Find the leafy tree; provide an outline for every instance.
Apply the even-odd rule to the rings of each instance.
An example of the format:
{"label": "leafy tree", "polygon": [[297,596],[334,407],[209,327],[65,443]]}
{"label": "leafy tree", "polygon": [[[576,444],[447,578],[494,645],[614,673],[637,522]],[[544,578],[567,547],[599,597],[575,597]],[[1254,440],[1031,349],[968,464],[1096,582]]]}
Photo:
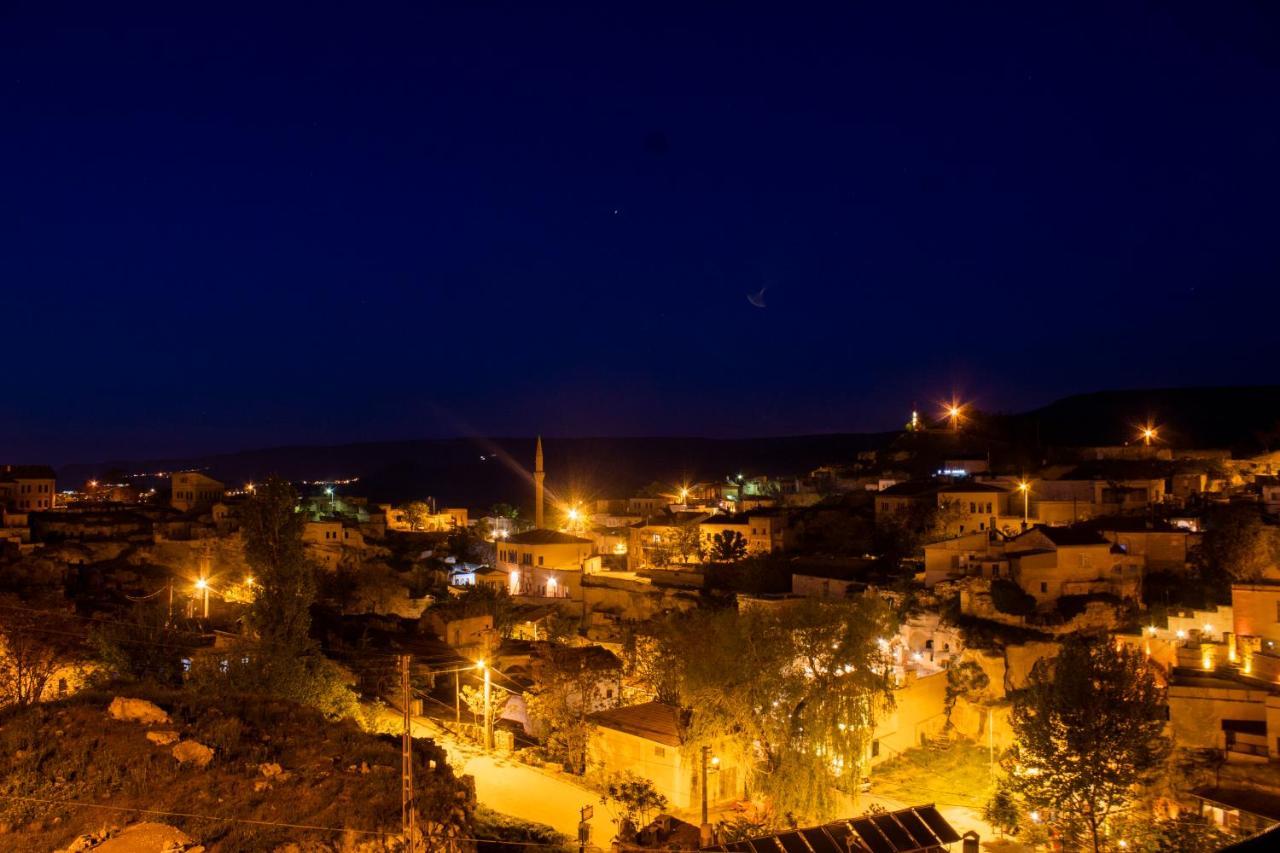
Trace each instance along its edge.
{"label": "leafy tree", "polygon": [[414,501],[406,505],[403,510],[405,520],[413,531],[425,530],[432,514],[430,505],[421,501]]}
{"label": "leafy tree", "polygon": [[[461,688],[461,699],[472,715],[477,726],[485,726],[486,705],[482,688],[466,685]],[[488,706],[489,718],[488,722],[491,727],[502,715],[510,698],[508,694],[499,688],[491,688]]]}
{"label": "leafy tree", "polygon": [[424,615],[422,625],[425,629],[428,625],[430,616],[434,613],[444,618],[462,618],[487,615],[492,617],[494,628],[501,637],[510,637],[514,629],[517,618],[516,604],[509,593],[505,588],[484,584],[473,584],[464,588],[460,594],[430,608]]}
{"label": "leafy tree", "polygon": [[38,611],[16,600],[0,602],[0,708],[11,706],[24,707],[40,701],[52,679],[61,672],[75,671],[81,660],[77,627],[61,614],[50,611]]}
{"label": "leafy tree", "polygon": [[1201,853],[1205,851],[1222,850],[1237,840],[1203,818],[1190,814],[1182,814],[1174,819],[1152,819],[1148,816],[1128,816],[1116,822],[1112,836],[1125,841],[1125,853]]}
{"label": "leafy tree", "polygon": [[957,701],[962,698],[973,700],[983,697],[990,683],[989,676],[976,661],[966,660],[948,668],[946,672],[946,685],[945,704],[947,727],[951,727],[951,715]]}
{"label": "leafy tree", "polygon": [[601,803],[615,806],[622,812],[619,821],[620,827],[627,824],[634,828],[646,826],[652,817],[663,812],[668,808],[668,799],[655,789],[654,782],[628,771],[611,775],[605,785]]}
{"label": "leafy tree", "polygon": [[700,531],[698,525],[690,523],[675,528],[670,537],[670,543],[673,550],[683,563],[687,563],[702,559],[703,549]]}
{"label": "leafy tree", "polygon": [[1280,536],[1275,528],[1264,523],[1256,505],[1230,504],[1210,511],[1206,523],[1206,528],[1198,556],[1201,569],[1210,579],[1224,579],[1233,582],[1257,580],[1280,564]]}
{"label": "leafy tree", "polygon": [[316,595],[317,585],[313,567],[306,558],[301,538],[305,517],[297,511],[298,496],[290,484],[272,476],[244,504],[241,515],[245,555],[254,575],[257,594],[245,617],[249,634],[232,648],[204,650],[193,659],[190,681],[197,689],[227,693],[260,693],[318,708],[330,717],[359,717],[358,699],[352,688],[356,678],[349,671],[324,657],[310,635],[310,610]]}
{"label": "leafy tree", "polygon": [[138,603],[133,609],[128,620],[118,623],[107,622],[94,626],[90,633],[90,644],[107,671],[116,677],[139,680],[149,679],[161,684],[180,686],[184,676],[183,658],[190,655],[197,644],[194,634],[173,627],[168,618],[166,605],[149,601]]}
{"label": "leafy tree", "polygon": [[564,763],[567,769],[577,773],[585,772],[586,750],[591,728],[587,716],[605,704],[599,690],[603,683],[615,684],[620,673],[620,662],[611,655],[590,653],[583,649],[548,642],[539,647],[532,666],[533,686],[526,693],[526,704],[530,719],[534,721],[537,728],[546,730],[543,739],[548,753]]}
{"label": "leafy tree", "polygon": [[508,503],[496,503],[490,509],[490,515],[499,518],[506,518],[515,521],[519,519],[520,512],[518,508]]}
{"label": "leafy tree", "polygon": [[254,574],[259,590],[248,612],[248,624],[263,645],[281,653],[302,653],[310,647],[310,608],[317,592],[314,570],[305,555],[302,539],[305,517],[296,511],[298,500],[297,493],[288,482],[272,477],[259,486],[243,505],[241,516],[245,557]]}
{"label": "leafy tree", "polygon": [[1164,694],[1142,653],[1094,639],[1076,638],[1065,643],[1058,658],[1039,660],[1032,672],[1028,688],[1016,698],[1011,721],[1016,741],[1005,757],[1009,786],[1027,808],[1049,816],[1062,836],[1096,852],[1101,849],[1103,831],[1108,818],[1131,800],[1135,787],[1150,782],[1167,755],[1171,746],[1164,734]]}
{"label": "leafy tree", "polygon": [[1021,815],[1014,797],[1006,784],[998,784],[992,797],[984,807],[983,812],[983,819],[989,824],[996,829],[1002,838],[1007,834],[1016,834],[1019,826]]}
{"label": "leafy tree", "polygon": [[623,678],[631,689],[640,694],[636,701],[654,700],[671,704],[679,704],[680,696],[677,668],[670,664],[683,637],[673,628],[672,622],[664,620],[644,624],[624,623],[621,653]]}
{"label": "leafy tree", "polygon": [[850,788],[859,780],[876,715],[892,705],[891,665],[880,641],[892,628],[892,615],[884,602],[870,597],[834,602],[805,599],[783,610],[695,611],[674,623],[667,646],[669,664],[677,673],[681,706],[693,709],[686,740],[690,750],[727,740],[740,755],[753,757],[747,767],[753,789],[764,795],[776,811],[821,820],[832,816],[840,806],[834,787]]}
{"label": "leafy tree", "polygon": [[747,551],[747,542],[740,532],[731,530],[718,533],[713,536],[710,552],[710,557],[713,561],[722,562],[735,562],[745,558]]}

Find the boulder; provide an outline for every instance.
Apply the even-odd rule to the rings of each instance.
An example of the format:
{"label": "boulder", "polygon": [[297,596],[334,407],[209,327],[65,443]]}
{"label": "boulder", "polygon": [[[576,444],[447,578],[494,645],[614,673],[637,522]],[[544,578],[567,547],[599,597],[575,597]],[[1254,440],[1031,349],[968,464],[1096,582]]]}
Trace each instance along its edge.
{"label": "boulder", "polygon": [[204,768],[210,763],[213,757],[213,749],[192,740],[187,740],[179,743],[173,747],[172,753],[181,765],[191,764],[198,768]]}
{"label": "boulder", "polygon": [[179,739],[179,735],[177,731],[171,730],[152,730],[145,733],[148,740],[157,745],[162,746],[176,743]]}
{"label": "boulder", "polygon": [[281,775],[282,771],[282,767],[277,763],[261,763],[258,767],[261,774],[268,779],[274,777]]}
{"label": "boulder", "polygon": [[112,701],[108,709],[108,713],[110,717],[117,720],[137,722],[148,725],[170,722],[170,718],[160,707],[146,700],[116,696]]}
{"label": "boulder", "polygon": [[144,851],[159,853],[193,853],[198,848],[191,837],[175,827],[162,823],[146,821],[131,825],[94,848],[94,853],[140,853]]}

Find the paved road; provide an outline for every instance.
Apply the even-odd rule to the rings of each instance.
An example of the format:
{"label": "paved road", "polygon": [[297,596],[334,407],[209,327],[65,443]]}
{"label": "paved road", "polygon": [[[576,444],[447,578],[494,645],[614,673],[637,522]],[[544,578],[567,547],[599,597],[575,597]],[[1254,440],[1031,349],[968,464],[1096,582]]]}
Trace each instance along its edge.
{"label": "paved road", "polygon": [[[606,846],[613,833],[612,822],[599,804],[599,795],[557,774],[531,767],[502,754],[487,754],[473,744],[461,741],[426,717],[414,717],[414,737],[429,737],[446,750],[451,765],[457,774],[467,774],[474,777],[478,802],[500,813],[548,825],[572,839],[577,837],[580,807],[589,804],[596,806],[596,817],[592,820],[594,844]],[[387,709],[388,730],[394,730],[401,718],[395,710]]]}

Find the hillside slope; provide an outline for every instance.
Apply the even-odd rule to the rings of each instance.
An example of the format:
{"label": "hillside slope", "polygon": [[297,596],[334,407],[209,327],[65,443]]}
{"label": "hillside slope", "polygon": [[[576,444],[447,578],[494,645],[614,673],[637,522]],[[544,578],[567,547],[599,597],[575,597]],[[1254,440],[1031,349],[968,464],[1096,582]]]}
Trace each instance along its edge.
{"label": "hillside slope", "polygon": [[[338,850],[345,843],[377,851],[400,826],[400,753],[398,739],[363,733],[353,722],[326,723],[317,712],[297,706],[257,699],[212,701],[181,692],[131,689],[127,695],[151,698],[171,716],[171,723],[146,724],[109,718],[107,709],[115,693],[86,692],[61,702],[35,706],[6,716],[0,724],[0,831],[3,850],[47,853],[106,826],[122,826],[145,820],[174,825],[210,851],[272,850],[289,842],[305,842],[309,851]],[[474,801],[470,780],[456,779],[443,752],[424,740],[415,745],[419,814],[469,833]],[[212,761],[204,769],[174,758],[172,744],[157,744],[147,738],[147,732],[170,732],[213,749]],[[299,825],[335,828],[342,831],[298,829]],[[76,806],[56,805],[47,801],[89,804]]]}

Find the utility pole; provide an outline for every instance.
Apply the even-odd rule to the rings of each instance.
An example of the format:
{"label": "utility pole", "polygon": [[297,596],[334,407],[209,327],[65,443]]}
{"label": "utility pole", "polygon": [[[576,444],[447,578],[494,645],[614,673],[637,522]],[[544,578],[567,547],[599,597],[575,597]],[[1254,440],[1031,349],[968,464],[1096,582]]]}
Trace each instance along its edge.
{"label": "utility pole", "polygon": [[708,775],[708,762],[710,750],[710,746],[703,746],[700,751],[701,763],[701,783],[700,787],[701,799],[701,810],[700,841],[702,847],[710,847],[712,840],[712,835],[708,815],[708,797],[707,793]]}
{"label": "utility pole", "polygon": [[458,728],[458,731],[461,731],[460,727],[461,719],[460,707],[461,703],[460,694],[460,676],[459,671],[455,669],[454,673],[455,677],[455,724]]}
{"label": "utility pole", "polygon": [[481,663],[484,675],[483,690],[485,725],[484,734],[486,751],[493,752],[493,725],[491,705],[491,679],[489,667]]}
{"label": "utility pole", "polygon": [[402,764],[402,831],[406,840],[406,849],[411,853],[417,853],[415,830],[415,811],[413,801],[412,766],[412,742],[411,727],[412,723],[410,677],[411,655],[400,655],[403,713]]}
{"label": "utility pole", "polygon": [[593,805],[586,805],[580,808],[580,822],[578,828],[579,853],[585,853],[586,845],[590,842],[591,832],[591,827],[589,822],[593,816]]}

